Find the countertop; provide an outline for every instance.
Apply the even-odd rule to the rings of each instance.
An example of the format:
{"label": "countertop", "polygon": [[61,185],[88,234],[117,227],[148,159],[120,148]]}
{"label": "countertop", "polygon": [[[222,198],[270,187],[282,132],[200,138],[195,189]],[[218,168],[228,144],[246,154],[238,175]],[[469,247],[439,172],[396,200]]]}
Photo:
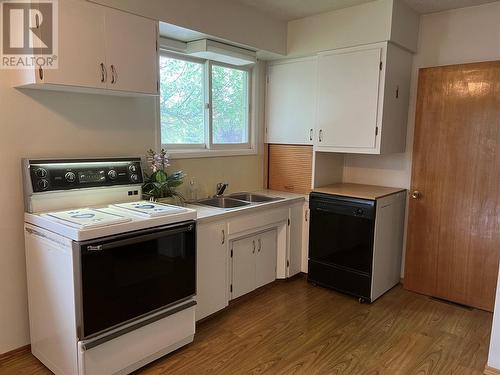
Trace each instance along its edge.
{"label": "countertop", "polygon": [[337,184],[329,185],[313,189],[314,192],[324,193],[329,194],[357,198],[375,200],[383,197],[401,192],[407,190],[403,188],[386,187],[382,186],[370,185],[347,183],[339,183]]}
{"label": "countertop", "polygon": [[[197,221],[200,222],[225,219],[229,217],[240,215],[243,213],[249,213],[267,209],[276,208],[289,205],[296,202],[299,202],[307,200],[309,195],[269,190],[261,190],[259,191],[252,191],[252,193],[273,197],[279,197],[284,199],[282,199],[275,201],[247,205],[245,206],[227,209],[191,204],[187,204],[186,207],[193,209],[197,211]],[[230,193],[225,196],[230,197]]]}

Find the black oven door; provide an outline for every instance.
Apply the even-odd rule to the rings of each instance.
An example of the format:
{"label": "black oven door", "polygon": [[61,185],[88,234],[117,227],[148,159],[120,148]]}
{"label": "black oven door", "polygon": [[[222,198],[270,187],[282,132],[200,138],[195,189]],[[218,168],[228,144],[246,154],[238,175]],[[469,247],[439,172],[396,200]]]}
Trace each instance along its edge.
{"label": "black oven door", "polygon": [[79,306],[79,339],[87,338],[153,312],[172,305],[196,294],[196,246],[195,221],[190,221],[179,224],[156,228],[83,242],[75,243],[74,247],[76,258],[80,262],[76,266],[80,286],[76,292]]}

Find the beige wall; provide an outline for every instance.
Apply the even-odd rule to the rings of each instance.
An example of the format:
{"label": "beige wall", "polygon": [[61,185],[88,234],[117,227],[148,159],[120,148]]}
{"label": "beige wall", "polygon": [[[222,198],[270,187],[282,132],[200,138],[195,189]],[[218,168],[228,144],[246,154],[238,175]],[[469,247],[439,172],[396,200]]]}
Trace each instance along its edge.
{"label": "beige wall", "polygon": [[154,147],[155,135],[155,102],[153,98],[134,99],[105,96],[36,91],[19,91],[9,86],[9,71],[0,71],[0,154],[2,177],[0,204],[2,211],[0,218],[0,318],[0,354],[28,343],[28,324],[25,264],[23,234],[23,199],[21,169],[21,157],[120,156],[141,155],[147,147]]}
{"label": "beige wall", "polygon": [[189,181],[193,176],[196,180],[198,185],[198,197],[201,198],[214,195],[217,182],[225,182],[229,184],[227,192],[247,191],[258,190],[262,188],[263,184],[263,155],[258,155],[254,156],[243,156],[223,157],[196,159],[179,159],[171,161],[171,170],[184,170],[187,174],[186,183],[182,186],[180,190],[189,199]]}
{"label": "beige wall", "polygon": [[193,30],[229,41],[257,49],[279,54],[286,54],[286,49],[287,26],[285,21],[276,19],[267,14],[233,0],[141,0],[92,0],[92,1],[131,12]]}

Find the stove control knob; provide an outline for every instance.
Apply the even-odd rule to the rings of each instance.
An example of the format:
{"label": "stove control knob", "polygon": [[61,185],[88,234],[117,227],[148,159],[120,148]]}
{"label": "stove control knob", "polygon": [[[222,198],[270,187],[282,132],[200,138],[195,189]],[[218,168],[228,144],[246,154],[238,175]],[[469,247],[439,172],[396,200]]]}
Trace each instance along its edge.
{"label": "stove control knob", "polygon": [[43,168],[39,168],[35,170],[35,175],[40,178],[45,178],[47,175],[47,170]]}
{"label": "stove control knob", "polygon": [[355,215],[358,216],[362,216],[364,214],[364,210],[360,208],[359,208],[355,210]]}
{"label": "stove control knob", "polygon": [[136,166],[132,164],[133,165],[129,165],[129,170],[131,173],[135,173],[137,171],[137,167]]}
{"label": "stove control knob", "polygon": [[71,183],[75,181],[76,180],[76,176],[74,172],[68,172],[65,174],[65,178],[67,182]]}
{"label": "stove control knob", "polygon": [[48,189],[49,185],[49,184],[48,180],[44,179],[42,179],[38,181],[38,186],[40,190],[44,190]]}
{"label": "stove control knob", "polygon": [[108,171],[108,176],[111,180],[115,180],[116,179],[118,175],[116,171],[112,169]]}
{"label": "stove control knob", "polygon": [[135,183],[137,183],[139,178],[137,174],[131,174],[130,176],[130,180]]}

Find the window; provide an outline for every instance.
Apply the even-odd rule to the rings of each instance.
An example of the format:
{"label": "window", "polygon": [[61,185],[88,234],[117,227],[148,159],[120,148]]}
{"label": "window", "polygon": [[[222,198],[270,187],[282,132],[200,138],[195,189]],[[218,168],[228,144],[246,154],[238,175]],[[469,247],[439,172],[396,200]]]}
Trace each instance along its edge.
{"label": "window", "polygon": [[251,70],[245,68],[164,53],[160,57],[160,127],[161,143],[171,149],[195,149],[216,150],[227,149],[234,150],[251,149],[251,132],[249,111]]}

